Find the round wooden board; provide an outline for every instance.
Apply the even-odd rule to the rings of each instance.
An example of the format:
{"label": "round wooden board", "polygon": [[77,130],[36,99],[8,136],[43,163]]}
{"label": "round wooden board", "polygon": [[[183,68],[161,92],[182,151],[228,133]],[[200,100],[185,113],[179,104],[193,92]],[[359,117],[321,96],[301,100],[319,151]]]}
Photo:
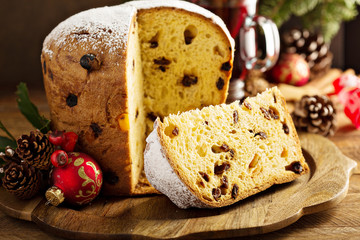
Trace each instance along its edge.
{"label": "round wooden board", "polygon": [[351,174],[356,166],[356,162],[344,156],[332,142],[321,136],[310,134],[301,134],[300,138],[306,160],[311,170],[310,174],[305,175],[290,183],[274,186],[263,192],[241,201],[231,206],[217,209],[179,209],[164,196],[154,196],[127,198],[99,198],[90,205],[77,209],[67,206],[55,207],[45,205],[45,200],[40,198],[29,201],[21,201],[17,200],[0,188],[0,208],[6,213],[11,216],[35,222],[44,230],[56,235],[73,239],[117,239],[121,237],[129,239],[155,239],[223,238],[259,234],[277,230],[289,225],[304,215],[324,210],[332,207],[343,199],[346,195]]}

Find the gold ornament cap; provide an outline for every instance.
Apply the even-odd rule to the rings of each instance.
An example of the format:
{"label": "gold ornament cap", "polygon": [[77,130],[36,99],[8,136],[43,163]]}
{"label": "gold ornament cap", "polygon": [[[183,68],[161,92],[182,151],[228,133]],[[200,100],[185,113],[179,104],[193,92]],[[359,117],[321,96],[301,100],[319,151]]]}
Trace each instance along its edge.
{"label": "gold ornament cap", "polygon": [[49,203],[53,205],[53,206],[57,206],[63,202],[65,200],[63,191],[59,188],[55,186],[53,186],[46,191],[45,196],[48,201],[47,203]]}

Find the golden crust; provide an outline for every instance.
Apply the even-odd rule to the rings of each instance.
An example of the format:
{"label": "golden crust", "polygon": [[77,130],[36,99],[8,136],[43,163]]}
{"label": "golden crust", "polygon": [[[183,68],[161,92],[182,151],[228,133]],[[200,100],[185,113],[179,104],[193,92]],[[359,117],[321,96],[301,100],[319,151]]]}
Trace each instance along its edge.
{"label": "golden crust", "polygon": [[[128,133],[120,130],[116,121],[116,117],[127,111],[126,103],[127,99],[125,68],[125,51],[118,55],[111,55],[103,54],[100,50],[91,52],[103,61],[100,69],[89,74],[88,71],[80,66],[79,61],[82,56],[89,53],[87,49],[83,49],[81,45],[69,52],[63,47],[56,47],[52,45],[50,48],[56,57],[51,59],[47,54],[42,54],[42,62],[45,62],[46,70],[44,68],[44,84],[49,105],[52,122],[52,129],[72,131],[79,135],[79,144],[81,148],[96,159],[100,163],[105,176],[111,173],[123,173],[115,175],[120,179],[113,179],[114,185],[104,181],[104,186],[105,192],[110,189],[116,193],[127,192],[131,192],[130,167],[131,163],[129,158]],[[66,104],[66,100],[70,93],[77,96],[78,102],[76,106],[70,107]],[[95,123],[103,132],[97,136],[90,126]],[[77,45],[69,39],[68,44]],[[120,67],[116,67],[115,63],[119,63]],[[94,98],[94,96],[103,96],[100,98]]]}

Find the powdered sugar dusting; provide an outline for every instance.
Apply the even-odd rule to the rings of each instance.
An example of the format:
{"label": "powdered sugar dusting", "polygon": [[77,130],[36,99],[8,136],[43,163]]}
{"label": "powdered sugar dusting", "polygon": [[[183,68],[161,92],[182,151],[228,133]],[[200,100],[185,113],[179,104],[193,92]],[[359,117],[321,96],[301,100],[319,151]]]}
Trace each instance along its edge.
{"label": "powdered sugar dusting", "polygon": [[180,208],[198,207],[200,208],[211,207],[204,204],[193,194],[190,191],[179,178],[170,165],[165,155],[160,142],[159,137],[157,133],[157,123],[155,120],[154,129],[146,139],[147,143],[146,149],[144,155],[144,168],[146,176],[150,183],[158,190],[164,194],[175,204]]}
{"label": "powdered sugar dusting", "polygon": [[[77,14],[69,18],[58,25],[46,38],[43,45],[43,52],[50,55],[52,47],[60,48],[69,51],[80,46],[86,50],[98,50],[113,53],[119,50],[126,49],[126,44],[132,19],[136,11],[136,9],[130,6],[120,6],[97,8],[85,11]],[[56,46],[51,47],[52,43]],[[68,44],[69,41],[72,44]]]}
{"label": "powdered sugar dusting", "polygon": [[200,14],[207,18],[211,19],[214,23],[220,26],[229,39],[232,49],[234,49],[235,44],[223,21],[217,16],[205,9],[194,4],[188,2],[176,0],[143,0],[141,1],[132,1],[116,6],[91,9],[77,14],[67,19],[58,25],[46,38],[43,45],[43,53],[48,54],[50,58],[53,56],[51,49],[58,48],[69,51],[80,46],[85,50],[96,50],[103,52],[114,53],[118,51],[125,51],[131,22],[138,9],[146,9],[160,7],[173,7]]}

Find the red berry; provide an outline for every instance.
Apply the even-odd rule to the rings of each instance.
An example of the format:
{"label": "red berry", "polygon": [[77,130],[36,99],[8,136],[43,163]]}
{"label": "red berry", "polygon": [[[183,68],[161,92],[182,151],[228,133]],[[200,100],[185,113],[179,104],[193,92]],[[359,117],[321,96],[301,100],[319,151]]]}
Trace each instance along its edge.
{"label": "red berry", "polygon": [[74,149],[78,139],[78,135],[76,133],[72,132],[65,132],[64,134],[65,138],[64,142],[61,145],[62,149],[67,152],[71,152],[75,150]]}
{"label": "red berry", "polygon": [[48,138],[49,138],[49,141],[54,145],[59,146],[63,143],[65,139],[64,133],[65,132],[56,130],[52,132],[51,132]]}
{"label": "red berry", "polygon": [[68,163],[68,156],[66,152],[62,150],[57,150],[53,152],[51,156],[51,161],[54,166],[60,168],[66,166]]}

